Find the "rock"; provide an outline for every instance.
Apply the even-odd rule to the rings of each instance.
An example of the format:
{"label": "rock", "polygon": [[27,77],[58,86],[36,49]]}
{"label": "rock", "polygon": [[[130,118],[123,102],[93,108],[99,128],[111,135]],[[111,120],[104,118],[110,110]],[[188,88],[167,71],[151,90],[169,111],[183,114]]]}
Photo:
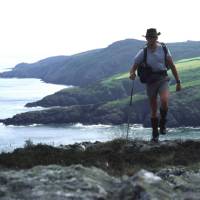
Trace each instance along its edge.
{"label": "rock", "polygon": [[182,167],[183,168],[173,167],[171,168],[169,168],[163,169],[158,172],[157,171],[157,175],[163,178],[163,180],[164,180],[171,184],[171,185],[175,191],[181,195],[183,199],[199,199],[200,195],[200,184],[199,186],[200,180],[200,169],[196,170],[198,171],[191,170],[187,170]]}
{"label": "rock", "polygon": [[156,175],[151,172],[145,170],[141,170],[135,175],[131,177],[127,180],[123,182],[118,190],[115,194],[113,199],[120,199],[118,200],[124,199],[122,200],[137,199],[148,200],[152,199],[156,200],[165,199],[174,199],[178,197],[178,195],[177,194],[173,192],[173,187],[170,186],[167,182],[163,181],[160,177]]}
{"label": "rock", "polygon": [[187,171],[182,168],[169,168],[163,169],[155,173],[142,169],[130,177],[126,176],[120,177],[112,177],[102,170],[95,167],[84,167],[81,165],[72,165],[68,167],[64,167],[56,165],[51,165],[47,166],[37,166],[30,169],[20,170],[16,170],[0,169],[0,199],[5,200],[33,200],[37,199],[52,200],[72,199],[79,200],[127,200],[169,200],[174,199],[179,200],[188,199],[195,200],[199,199],[200,193],[200,171]]}
{"label": "rock", "polygon": [[0,178],[1,184],[0,195],[0,199],[28,199],[26,200],[45,199],[51,200],[60,199],[75,199],[83,200],[87,199],[90,200],[97,199],[95,200],[105,199],[108,195],[119,182],[119,180],[115,178],[111,177],[103,171],[94,167],[86,168],[80,165],[75,165],[68,167],[63,167],[56,165],[50,165],[48,166],[38,166],[28,170],[22,170],[18,171],[12,170],[6,170],[0,171]]}

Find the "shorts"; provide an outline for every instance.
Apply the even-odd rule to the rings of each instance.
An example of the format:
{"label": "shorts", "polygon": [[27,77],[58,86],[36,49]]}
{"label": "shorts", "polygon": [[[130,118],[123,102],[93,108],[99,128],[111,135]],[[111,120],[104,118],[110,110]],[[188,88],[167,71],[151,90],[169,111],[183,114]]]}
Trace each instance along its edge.
{"label": "shorts", "polygon": [[157,82],[149,84],[146,84],[146,90],[148,98],[151,99],[152,97],[156,97],[164,91],[167,91],[165,90],[169,91],[169,79],[165,78],[165,79],[157,81]]}

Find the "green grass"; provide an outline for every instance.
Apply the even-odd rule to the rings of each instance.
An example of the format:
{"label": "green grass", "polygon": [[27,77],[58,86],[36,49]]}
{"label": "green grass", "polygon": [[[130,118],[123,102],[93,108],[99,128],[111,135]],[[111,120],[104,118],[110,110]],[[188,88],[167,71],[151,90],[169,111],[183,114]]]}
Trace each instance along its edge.
{"label": "green grass", "polygon": [[[200,80],[192,80],[194,81],[190,81],[182,82],[181,87],[182,85],[182,89],[191,88],[192,90],[192,87],[200,86]],[[170,88],[170,92],[175,92],[176,86],[177,85],[171,85]]]}
{"label": "green grass", "polygon": [[197,60],[200,60],[200,57],[193,57],[195,58],[186,59],[182,59],[177,61],[176,64],[181,63],[185,63]]}
{"label": "green grass", "polygon": [[59,93],[67,93],[65,92],[69,93],[67,92],[74,93],[79,93],[80,91],[80,87],[76,87],[78,86],[70,88],[65,88],[59,91]]}
{"label": "green grass", "polygon": [[[184,89],[191,87],[191,88],[193,87],[200,86],[200,57],[198,57],[196,58],[186,59],[176,62],[176,66],[181,80],[182,80],[182,88]],[[170,91],[173,92],[175,91],[175,85],[171,85],[173,86],[170,86]],[[174,78],[171,72],[169,74],[172,80],[174,79]]]}
{"label": "green grass", "polygon": [[177,68],[180,72],[181,73],[183,73],[188,72],[192,70],[196,70],[200,71],[200,59],[193,59],[189,60],[185,60],[185,62],[179,62],[176,64]]}
{"label": "green grass", "polygon": [[128,71],[127,73],[123,73],[117,74],[106,79],[101,82],[101,83],[103,86],[107,86],[112,85],[113,86],[117,83],[119,83],[119,81],[127,79],[128,80],[129,75]]}
{"label": "green grass", "polygon": [[[112,107],[122,107],[128,105],[129,105],[130,99],[130,97],[126,97],[126,98],[116,100],[107,102],[108,103],[104,104],[104,106],[109,108]],[[133,103],[138,101],[143,100],[147,98],[145,94],[139,93],[138,94],[134,94],[132,101]]]}
{"label": "green grass", "polygon": [[115,80],[125,79],[129,78],[129,73],[122,73],[124,74],[120,74],[116,75]]}

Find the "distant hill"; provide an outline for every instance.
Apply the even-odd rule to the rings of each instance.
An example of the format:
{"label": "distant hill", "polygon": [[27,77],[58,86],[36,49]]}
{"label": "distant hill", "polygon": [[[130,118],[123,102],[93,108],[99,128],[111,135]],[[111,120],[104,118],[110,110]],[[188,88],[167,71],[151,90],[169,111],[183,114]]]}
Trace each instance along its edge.
{"label": "distant hill", "polygon": [[[0,77],[13,77],[28,78],[26,77],[35,78],[39,78],[46,82],[69,85],[84,86],[91,84],[104,79],[112,75],[123,72],[127,72],[130,68],[134,60],[134,57],[138,50],[144,46],[145,42],[146,41],[142,41],[133,39],[125,39],[127,40],[118,41],[112,44],[105,48],[93,50],[77,54],[70,56],[59,56],[47,58],[31,64],[23,63],[17,64],[12,71],[1,73]],[[185,42],[173,43],[166,44],[171,50],[172,55],[175,60],[200,56],[200,42],[190,41]]]}

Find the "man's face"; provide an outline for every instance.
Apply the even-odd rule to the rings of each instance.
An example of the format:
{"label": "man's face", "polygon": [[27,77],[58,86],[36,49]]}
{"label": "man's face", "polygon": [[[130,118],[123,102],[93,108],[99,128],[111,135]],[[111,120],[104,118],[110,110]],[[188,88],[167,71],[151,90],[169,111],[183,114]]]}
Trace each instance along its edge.
{"label": "man's face", "polygon": [[146,39],[149,45],[151,45],[155,44],[158,38],[157,36],[153,37],[154,36],[150,36],[146,37]]}

